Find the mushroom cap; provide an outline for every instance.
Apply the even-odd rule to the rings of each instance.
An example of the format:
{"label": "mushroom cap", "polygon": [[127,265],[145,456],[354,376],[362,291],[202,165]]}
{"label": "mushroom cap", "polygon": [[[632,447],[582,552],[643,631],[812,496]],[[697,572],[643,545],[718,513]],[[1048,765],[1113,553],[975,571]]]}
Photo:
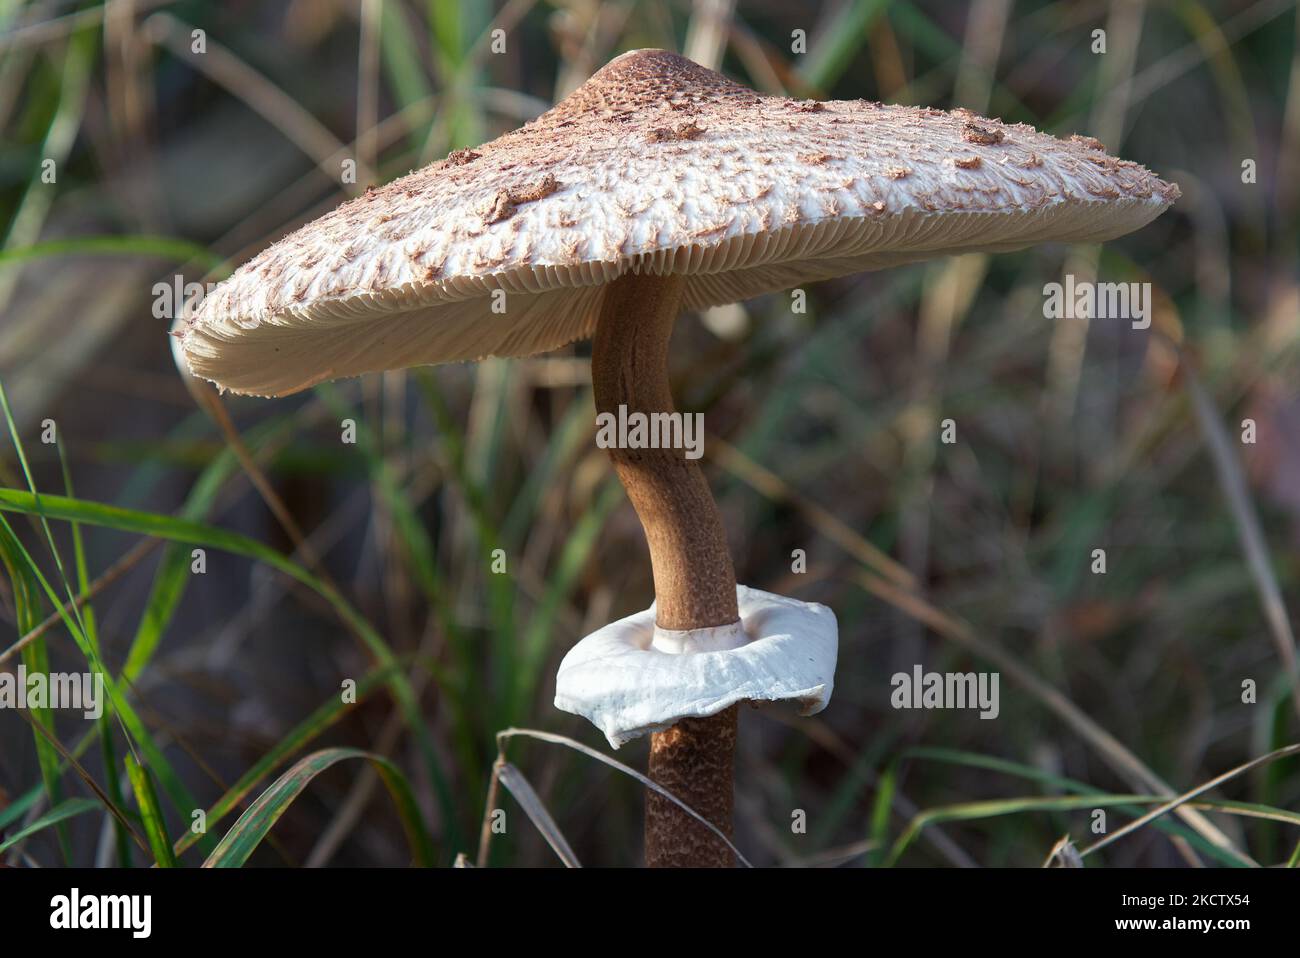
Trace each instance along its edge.
{"label": "mushroom cap", "polygon": [[259,253],[215,289],[177,330],[191,372],[235,392],[280,396],[328,379],[408,366],[542,352],[593,335],[604,284],[629,271],[685,274],[684,307],[697,310],[812,281],[962,252],[1011,250],[1046,241],[1099,242],[1138,229],[1172,204],[1180,191],[1137,164],[1112,158],[1097,141],[1076,135],[1066,140],[970,113],[852,101],[802,101],[758,94],[682,57],[657,49],[623,53],[538,119],[477,148],[463,150],[346,203]]}
{"label": "mushroom cap", "polygon": [[830,608],[738,585],[737,594],[740,622],[730,626],[682,631],[662,630],[655,625],[655,606],[605,626],[580,641],[564,657],[557,673],[555,707],[587,718],[601,730],[615,749],[641,735],[669,728],[682,718],[711,716],[740,701],[763,702],[790,700],[798,703],[800,714],[811,715],[824,709],[831,698],[838,643],[838,622]]}

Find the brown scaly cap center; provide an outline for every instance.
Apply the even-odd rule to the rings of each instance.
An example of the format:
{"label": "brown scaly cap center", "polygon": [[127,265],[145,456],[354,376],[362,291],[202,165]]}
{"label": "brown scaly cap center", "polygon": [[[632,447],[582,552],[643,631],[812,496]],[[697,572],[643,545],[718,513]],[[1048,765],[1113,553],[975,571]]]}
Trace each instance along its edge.
{"label": "brown scaly cap center", "polygon": [[754,105],[763,99],[759,94],[677,54],[652,49],[632,51],[614,59],[546,113],[503,138],[532,137],[578,126],[630,123],[635,117],[643,121],[647,110],[679,113],[684,124],[694,111],[733,103],[737,107]]}

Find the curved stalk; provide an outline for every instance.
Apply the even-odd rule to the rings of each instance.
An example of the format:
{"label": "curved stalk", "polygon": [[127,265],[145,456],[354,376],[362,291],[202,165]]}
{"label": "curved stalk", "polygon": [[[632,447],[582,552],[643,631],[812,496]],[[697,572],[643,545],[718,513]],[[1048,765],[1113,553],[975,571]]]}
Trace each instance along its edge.
{"label": "curved stalk", "polygon": [[[686,630],[730,624],[738,620],[735,577],[721,517],[701,470],[681,449],[609,449],[609,454],[646,533],[655,584],[657,625],[668,630]],[[683,277],[628,274],[606,287],[593,346],[592,375],[597,411],[618,414],[620,405],[629,413],[672,413],[674,409],[668,378],[667,351],[681,299]],[[672,792],[729,836],[732,832],[734,755],[738,709],[734,707],[704,719],[684,719],[669,730],[651,736],[649,778]],[[647,866],[732,867],[735,856],[711,832],[667,800],[652,792],[647,796],[645,845]]]}

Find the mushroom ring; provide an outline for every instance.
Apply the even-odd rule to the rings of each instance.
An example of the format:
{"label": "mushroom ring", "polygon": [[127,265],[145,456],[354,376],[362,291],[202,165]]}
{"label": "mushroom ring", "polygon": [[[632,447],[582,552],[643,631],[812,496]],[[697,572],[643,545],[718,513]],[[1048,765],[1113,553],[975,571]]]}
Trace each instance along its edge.
{"label": "mushroom ring", "polygon": [[812,715],[826,707],[832,694],[838,642],[837,620],[830,608],[738,585],[737,593],[740,621],[728,626],[688,630],[664,630],[655,625],[655,606],[612,623],[585,637],[566,654],[558,670],[555,707],[587,718],[604,733],[615,749],[639,736],[670,727],[683,718],[711,716],[741,701],[796,701],[801,715]]}

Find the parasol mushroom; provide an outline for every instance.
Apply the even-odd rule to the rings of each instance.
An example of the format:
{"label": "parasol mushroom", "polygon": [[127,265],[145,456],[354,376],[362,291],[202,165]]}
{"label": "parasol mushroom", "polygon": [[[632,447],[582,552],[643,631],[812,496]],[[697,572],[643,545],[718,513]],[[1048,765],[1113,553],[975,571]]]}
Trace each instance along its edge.
{"label": "parasol mushroom", "polygon": [[[1095,139],[1063,139],[971,114],[855,101],[800,101],[758,94],[680,56],[655,49],[623,53],[539,119],[482,146],[464,150],[350,201],[260,253],[214,290],[176,333],[191,372],[235,392],[280,397],[328,379],[425,364],[533,354],[593,336],[592,376],[598,412],[673,412],[667,373],[668,346],[676,315],[816,280],[963,252],[1012,250],[1043,242],[1100,242],[1140,228],[1172,204],[1179,191],[1136,164],[1110,157]],[[564,659],[557,682],[557,705],[591,717],[615,744],[651,732],[650,776],[730,835],[737,702],[789,698],[814,711],[829,699],[835,660],[835,621],[827,608],[737,587],[720,515],[699,466],[678,449],[614,448],[609,453],[646,532],[654,577],[655,605],[585,639]],[[730,865],[733,854],[709,830],[656,793],[647,802],[646,857],[650,865]]]}

